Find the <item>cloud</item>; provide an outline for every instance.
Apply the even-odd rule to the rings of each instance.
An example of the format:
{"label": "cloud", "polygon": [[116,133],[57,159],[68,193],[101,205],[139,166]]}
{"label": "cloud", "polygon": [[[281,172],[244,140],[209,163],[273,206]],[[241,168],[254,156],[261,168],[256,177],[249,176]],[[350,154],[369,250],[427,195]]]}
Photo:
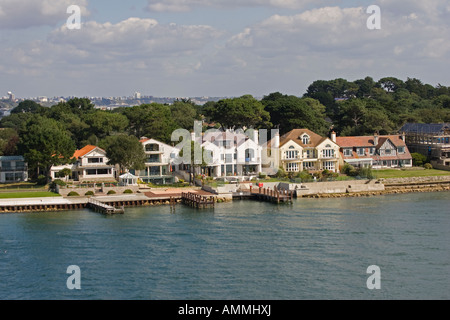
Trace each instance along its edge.
{"label": "cloud", "polygon": [[87,16],[89,13],[87,9],[87,0],[35,0],[31,1],[25,0],[0,0],[0,27],[7,29],[22,29],[39,26],[54,26],[59,22],[68,18],[67,9],[70,5],[77,5],[80,7],[82,15]]}
{"label": "cloud", "polygon": [[[184,12],[189,11],[195,8],[200,7],[229,8],[256,7],[272,7],[288,9],[298,9],[303,8],[307,5],[318,1],[308,0],[163,0],[148,0],[147,10],[159,12],[165,11]],[[320,1],[321,3],[326,2],[332,2],[330,1]]]}

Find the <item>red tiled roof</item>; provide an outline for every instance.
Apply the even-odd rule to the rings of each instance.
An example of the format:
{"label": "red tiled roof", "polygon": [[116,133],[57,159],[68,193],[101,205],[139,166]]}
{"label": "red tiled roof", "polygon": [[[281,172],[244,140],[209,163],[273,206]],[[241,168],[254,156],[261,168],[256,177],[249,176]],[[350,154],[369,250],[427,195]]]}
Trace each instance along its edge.
{"label": "red tiled roof", "polygon": [[[327,137],[323,137],[307,129],[294,129],[280,137],[280,147],[292,140],[293,141],[303,147],[315,147],[327,139]],[[310,143],[305,145],[302,141],[301,136],[302,136],[306,133],[310,138]]]}
{"label": "red tiled roof", "polygon": [[[83,156],[97,148],[99,147],[91,145],[88,145],[83,148],[79,150],[76,150],[73,156],[73,158],[77,159]],[[100,148],[99,148],[100,150],[104,150]]]}
{"label": "red tiled roof", "polygon": [[[350,136],[348,137],[337,137],[336,142],[339,146],[343,148],[358,147],[375,147],[374,140],[374,136]],[[397,135],[389,135],[385,136],[379,136],[377,148],[381,147],[384,142],[388,139],[396,146],[406,146],[405,142]]]}

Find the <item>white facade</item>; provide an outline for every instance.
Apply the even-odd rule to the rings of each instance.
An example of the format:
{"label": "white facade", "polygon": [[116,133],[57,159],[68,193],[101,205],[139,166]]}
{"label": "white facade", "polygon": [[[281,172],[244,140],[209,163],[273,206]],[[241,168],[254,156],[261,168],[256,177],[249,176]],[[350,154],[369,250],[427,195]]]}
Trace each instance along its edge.
{"label": "white facade", "polygon": [[225,131],[211,130],[204,134],[201,142],[206,154],[205,161],[208,165],[204,168],[205,174],[213,177],[232,176],[240,176],[256,174],[262,172],[262,146],[259,145],[258,136],[258,130],[251,131],[248,135],[241,132],[237,132],[229,130]]}
{"label": "white facade", "polygon": [[26,181],[28,180],[28,169],[23,157],[21,156],[0,156],[0,183],[10,183]]}

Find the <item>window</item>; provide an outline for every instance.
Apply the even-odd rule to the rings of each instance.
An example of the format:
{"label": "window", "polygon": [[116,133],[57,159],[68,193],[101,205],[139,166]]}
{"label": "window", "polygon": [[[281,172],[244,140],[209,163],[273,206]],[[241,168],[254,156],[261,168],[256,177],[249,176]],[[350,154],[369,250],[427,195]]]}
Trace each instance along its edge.
{"label": "window", "polygon": [[324,164],[324,169],[329,170],[331,171],[335,169],[335,163],[331,161],[325,161]]}
{"label": "window", "polygon": [[230,163],[232,162],[234,157],[233,154],[226,154],[225,157],[225,161],[226,163]]}
{"label": "window", "polygon": [[106,175],[111,173],[111,169],[88,169],[87,171],[86,169],[86,174],[89,175]]}
{"label": "window", "polygon": [[371,148],[369,149],[370,155],[374,155],[375,153],[375,148]]}
{"label": "window", "polygon": [[155,152],[159,151],[159,145],[157,144],[147,144],[145,147],[145,151],[148,152]]}
{"label": "window", "polygon": [[357,148],[357,154],[361,156],[365,155],[365,149],[363,148]]}
{"label": "window", "polygon": [[314,169],[315,168],[314,163],[315,162],[305,162],[304,161],[303,166],[305,170],[311,169]]}
{"label": "window", "polygon": [[344,156],[352,156],[352,149],[348,148],[345,148],[343,154],[344,152]]}
{"label": "window", "polygon": [[288,160],[297,159],[298,155],[298,151],[294,151],[290,150],[292,151],[286,151],[286,159]]}
{"label": "window", "polygon": [[255,156],[255,151],[252,149],[246,149],[245,152],[245,161],[248,162],[253,161],[253,160]]}
{"label": "window", "polygon": [[147,161],[145,162],[150,163],[157,163],[161,162],[160,160],[160,156],[157,154],[152,154],[147,157]]}
{"label": "window", "polygon": [[403,147],[398,147],[398,153],[404,153],[405,152],[405,148]]}
{"label": "window", "polygon": [[299,164],[297,163],[287,163],[286,167],[286,171],[291,172],[298,172],[299,170]]}
{"label": "window", "polygon": [[332,149],[326,149],[324,150],[323,151],[323,157],[326,158],[334,158],[334,150]]}
{"label": "window", "polygon": [[305,135],[302,136],[302,143],[305,144],[309,144],[310,142],[310,138],[309,136],[305,134]]}
{"label": "window", "polygon": [[103,163],[103,158],[88,158],[88,163],[91,164],[99,163]]}
{"label": "window", "polygon": [[385,154],[390,155],[391,153],[391,149],[385,149]]}

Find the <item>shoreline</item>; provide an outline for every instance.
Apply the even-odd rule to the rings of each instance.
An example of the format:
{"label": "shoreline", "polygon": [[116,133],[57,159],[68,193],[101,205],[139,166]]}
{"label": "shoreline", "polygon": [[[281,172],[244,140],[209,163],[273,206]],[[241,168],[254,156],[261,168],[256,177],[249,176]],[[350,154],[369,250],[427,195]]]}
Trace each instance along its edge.
{"label": "shoreline", "polygon": [[[93,199],[108,205],[118,207],[137,207],[167,205],[172,205],[182,203],[181,193],[187,190],[169,188],[165,189],[142,190],[138,193],[126,195],[125,194],[112,196],[99,195],[97,196],[34,198],[22,198],[0,199],[0,213],[48,212],[49,211],[63,211],[85,209],[89,208],[89,199]],[[450,191],[450,176],[442,176],[440,177],[424,177],[406,178],[384,179],[380,181],[384,186],[384,190],[355,191],[339,192],[326,192],[322,193],[318,192],[307,194],[298,194],[294,197],[298,199],[306,198],[312,199],[358,197],[370,197],[386,195],[414,193],[441,192]],[[215,197],[216,203],[229,202],[233,202],[232,194],[213,194],[206,191],[195,188],[188,190]]]}

